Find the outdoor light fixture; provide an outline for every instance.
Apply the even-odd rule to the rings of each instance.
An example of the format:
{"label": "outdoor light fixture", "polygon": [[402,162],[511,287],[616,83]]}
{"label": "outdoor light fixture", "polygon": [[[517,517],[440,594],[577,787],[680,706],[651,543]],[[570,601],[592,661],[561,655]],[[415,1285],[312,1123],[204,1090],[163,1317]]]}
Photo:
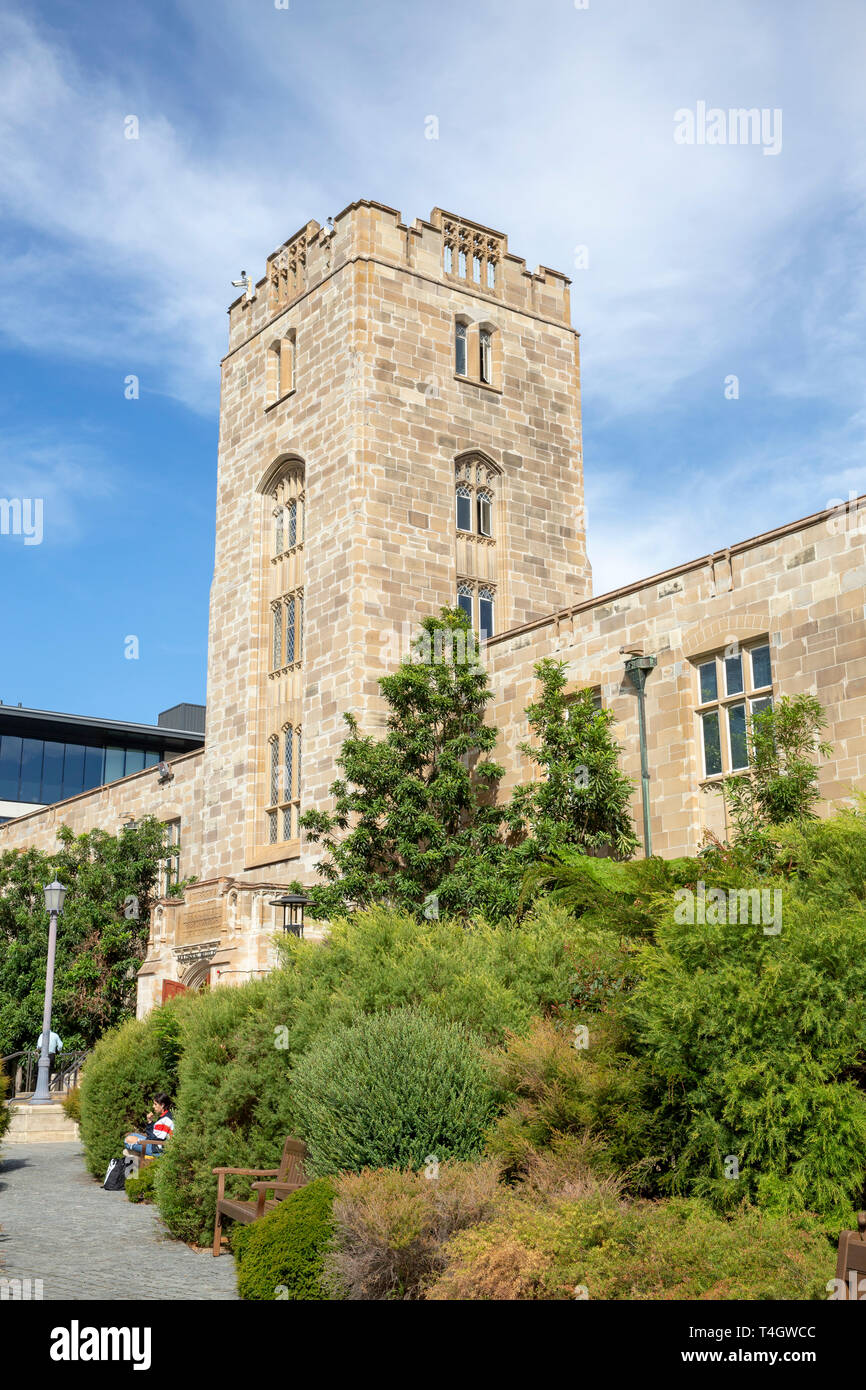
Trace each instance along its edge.
{"label": "outdoor light fixture", "polygon": [[649,783],[650,779],[647,750],[645,702],[645,686],[647,678],[657,664],[657,657],[653,655],[648,656],[636,653],[632,648],[625,663],[625,670],[637,692],[638,700],[640,751],[641,765],[642,801],[644,850],[645,858],[652,855],[650,819],[649,792]]}
{"label": "outdoor light fixture", "polygon": [[290,932],[299,938],[303,936],[304,922],[304,912],[311,900],[302,894],[289,893],[281,895],[270,901],[270,905],[283,908],[283,921],[282,928],[283,932]]}
{"label": "outdoor light fixture", "polygon": [[50,1075],[50,1040],[57,929],[57,917],[62,912],[67,889],[56,879],[44,888],[45,909],[49,914],[49,934],[41,1046],[36,1089],[29,1104],[47,1104],[51,1102],[49,1089]]}
{"label": "outdoor light fixture", "polygon": [[66,892],[65,886],[55,879],[52,883],[44,887],[43,891],[46,911],[50,914],[58,914],[62,913]]}

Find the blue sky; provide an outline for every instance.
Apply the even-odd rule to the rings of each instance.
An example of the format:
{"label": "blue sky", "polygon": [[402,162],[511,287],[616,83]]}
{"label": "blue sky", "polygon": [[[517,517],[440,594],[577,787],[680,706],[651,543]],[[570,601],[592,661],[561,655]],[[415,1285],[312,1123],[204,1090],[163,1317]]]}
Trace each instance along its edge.
{"label": "blue sky", "polygon": [[[268,0],[109,4],[94,0],[0,6],[0,497],[44,497],[43,544],[0,534],[0,700],[147,722],[177,700],[205,700],[208,589],[212,575],[219,360],[226,347],[226,312],[241,266],[260,278],[267,255],[308,219],[323,220],[360,196],[387,202],[411,221],[437,204],[507,232],[512,252],[572,274],[573,321],[582,334],[585,463],[590,547],[597,593],[866,491],[865,384],[866,5],[859,0],[754,4],[697,0],[555,0],[414,0],[291,0],[287,11]],[[707,107],[781,110],[781,151],[767,156],[759,145],[678,145],[674,112]],[[123,398],[127,375],[140,377],[139,400]],[[138,116],[139,140],[124,139],[124,118]],[[124,659],[127,636],[139,637],[139,660]],[[439,117],[439,140],[425,139],[427,116]],[[728,376],[739,378],[739,399],[725,399]]]}

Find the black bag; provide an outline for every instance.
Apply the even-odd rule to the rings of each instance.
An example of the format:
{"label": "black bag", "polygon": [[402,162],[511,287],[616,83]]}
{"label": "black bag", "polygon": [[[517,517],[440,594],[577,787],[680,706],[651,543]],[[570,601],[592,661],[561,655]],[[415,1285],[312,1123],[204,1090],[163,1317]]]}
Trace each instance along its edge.
{"label": "black bag", "polygon": [[105,1191],[117,1191],[124,1190],[126,1179],[132,1168],[132,1161],[124,1156],[110,1161],[102,1186]]}

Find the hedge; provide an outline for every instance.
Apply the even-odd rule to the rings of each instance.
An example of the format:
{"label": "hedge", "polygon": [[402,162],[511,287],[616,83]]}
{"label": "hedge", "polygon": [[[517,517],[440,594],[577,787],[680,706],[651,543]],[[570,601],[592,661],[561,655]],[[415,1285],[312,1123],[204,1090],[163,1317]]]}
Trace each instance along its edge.
{"label": "hedge", "polygon": [[328,1180],[320,1179],[308,1184],[279,1203],[277,1208],[250,1226],[242,1229],[242,1236],[232,1239],[232,1249],[236,1259],[238,1289],[242,1300],[326,1301],[330,1296],[324,1278],[324,1260],[330,1246],[333,1234],[332,1207],[335,1192]]}

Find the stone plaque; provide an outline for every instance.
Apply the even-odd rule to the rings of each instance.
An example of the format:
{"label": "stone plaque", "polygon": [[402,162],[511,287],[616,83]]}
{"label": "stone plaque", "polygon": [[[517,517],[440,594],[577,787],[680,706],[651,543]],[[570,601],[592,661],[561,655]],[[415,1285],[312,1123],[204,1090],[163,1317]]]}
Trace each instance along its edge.
{"label": "stone plaque", "polygon": [[219,898],[186,904],[180,910],[175,942],[178,946],[206,941],[219,940],[223,933],[224,919],[224,898]]}

